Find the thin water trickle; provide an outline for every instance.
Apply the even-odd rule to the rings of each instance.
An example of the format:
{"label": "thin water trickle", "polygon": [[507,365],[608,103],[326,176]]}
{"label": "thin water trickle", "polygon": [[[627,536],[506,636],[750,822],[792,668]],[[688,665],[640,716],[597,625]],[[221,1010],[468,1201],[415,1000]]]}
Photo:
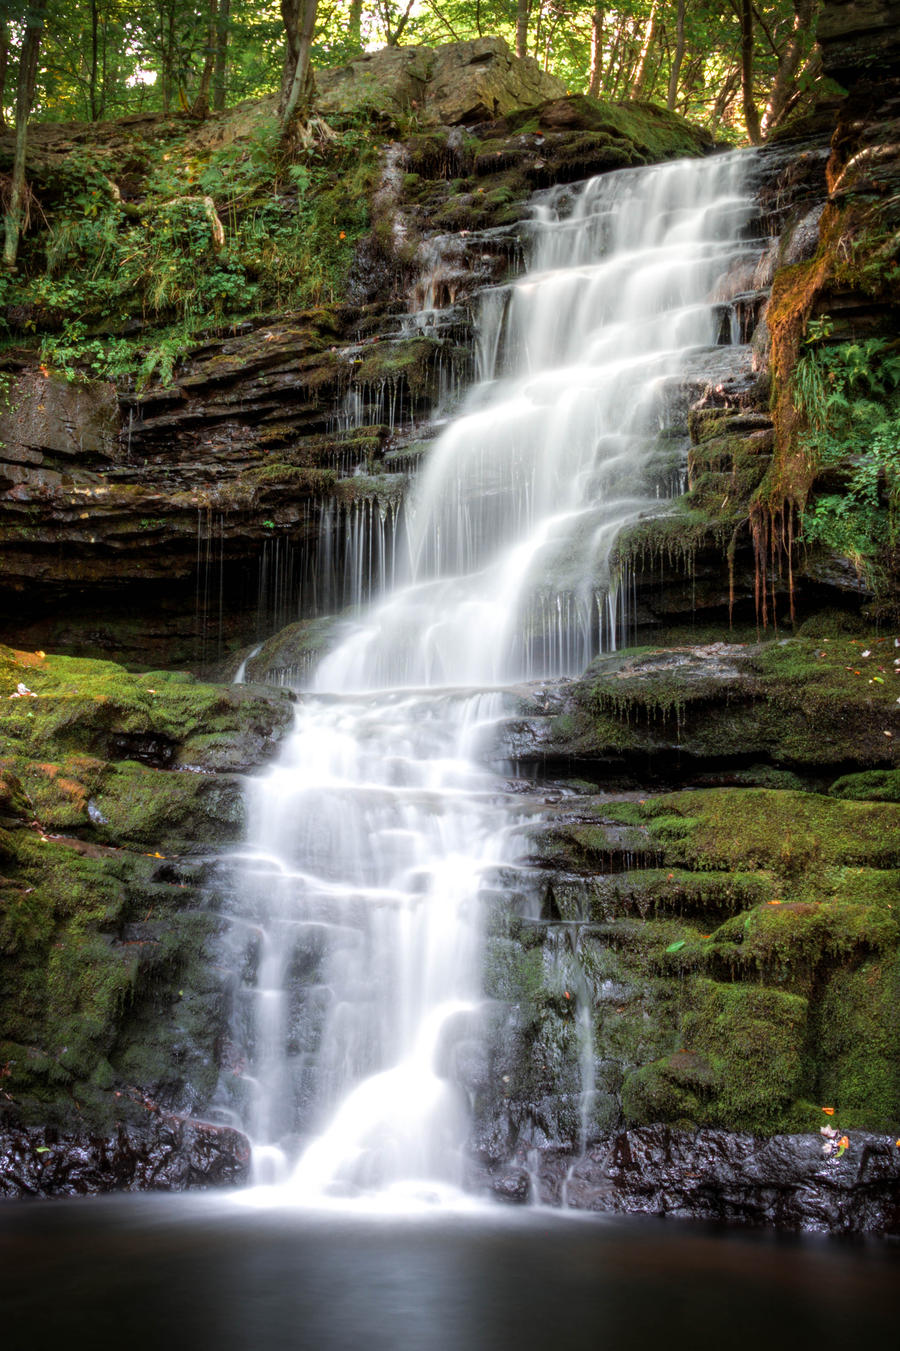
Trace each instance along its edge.
{"label": "thin water trickle", "polygon": [[[310,690],[299,697],[294,731],[277,765],[251,785],[249,837],[254,856],[243,864],[241,914],[258,932],[234,926],[245,969],[237,1004],[235,1038],[245,1055],[230,1083],[255,1147],[258,1180],[280,1184],[282,1196],[305,1203],[375,1192],[408,1179],[453,1186],[461,1183],[469,1104],[453,1080],[454,1046],[479,1034],[481,890],[515,857],[516,815],[502,782],[477,763],[482,738],[511,705],[502,687],[514,681],[579,672],[598,650],[614,648],[630,625],[631,583],[617,584],[610,557],[622,527],[660,509],[659,438],[672,450],[673,391],[689,361],[714,350],[722,373],[721,312],[734,263],[764,246],[742,238],[754,205],[742,187],[744,159],[733,156],[622,172],[537,195],[531,268],[518,280],[484,294],[479,357],[484,379],[435,444],[404,512],[404,533],[376,543],[395,580],[316,669]],[[583,1064],[580,1145],[588,1143],[594,1054],[590,990],[582,980],[578,997]],[[351,601],[362,603],[375,591],[369,572],[355,571]]]}

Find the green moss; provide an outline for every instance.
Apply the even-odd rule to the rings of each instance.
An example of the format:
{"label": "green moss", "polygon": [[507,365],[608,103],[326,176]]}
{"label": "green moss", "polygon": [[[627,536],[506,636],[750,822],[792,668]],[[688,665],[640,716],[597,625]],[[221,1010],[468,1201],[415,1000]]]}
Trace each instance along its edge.
{"label": "green moss", "polygon": [[353,384],[378,387],[386,383],[405,381],[414,397],[422,399],[431,397],[437,357],[443,346],[438,340],[424,337],[374,343],[365,348],[353,367]]}
{"label": "green moss", "polygon": [[330,469],[301,466],[282,461],[269,460],[266,464],[254,467],[246,471],[241,480],[260,485],[275,484],[283,484],[292,490],[314,495],[324,493],[333,488],[337,478],[336,472]]}
{"label": "green moss", "polygon": [[724,985],[703,978],[693,984],[690,1009],[684,1014],[678,1036],[683,1044],[664,1057],[629,1074],[623,1087],[623,1106],[630,1124],[657,1122],[704,1125],[765,1132],[774,1129],[799,1092],[802,1083],[807,1004],[804,999],[778,991],[743,985]]}
{"label": "green moss", "polygon": [[649,823],[664,810],[662,834],[655,836],[665,845],[665,862],[703,868],[771,868],[779,875],[787,878],[835,864],[858,864],[873,867],[894,867],[900,857],[900,811],[891,803],[840,802],[815,794],[758,789],[710,789],[664,796],[643,811]]}
{"label": "green moss", "polygon": [[[93,761],[114,759],[131,750],[165,762],[176,757],[179,747],[190,747],[193,736],[230,732],[238,742],[249,732],[272,737],[285,727],[291,716],[289,706],[279,698],[233,686],[216,686],[199,683],[187,674],[148,673],[136,676],[111,662],[21,653],[0,647],[0,757],[36,765],[52,761],[89,789],[101,771]],[[8,698],[19,683],[26,684],[36,697]],[[31,788],[40,793],[39,781],[32,775]]]}
{"label": "green moss", "polygon": [[106,823],[96,827],[100,838],[167,852],[185,852],[199,840],[218,843],[239,839],[244,824],[242,787],[239,779],[224,775],[174,774],[132,762],[122,762],[111,766],[111,771],[96,799],[96,806]]}
{"label": "green moss", "polygon": [[819,1103],[835,1107],[835,1123],[846,1129],[895,1130],[900,1119],[900,1026],[896,1014],[900,993],[900,954],[894,953],[871,957],[855,968],[842,968],[830,974],[816,1014],[814,1033],[817,1062],[816,1090]]}
{"label": "green moss", "polygon": [[832,796],[847,800],[864,800],[896,803],[900,802],[900,768],[890,770],[876,770],[842,776],[833,783],[828,791]]}

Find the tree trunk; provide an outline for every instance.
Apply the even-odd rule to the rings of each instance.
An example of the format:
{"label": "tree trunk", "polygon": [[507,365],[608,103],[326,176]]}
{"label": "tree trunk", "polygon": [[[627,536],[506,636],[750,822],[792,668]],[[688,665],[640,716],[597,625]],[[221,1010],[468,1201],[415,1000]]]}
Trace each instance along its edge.
{"label": "tree trunk", "polygon": [[630,92],[630,98],[636,100],[641,98],[643,92],[646,77],[648,57],[655,31],[657,7],[657,0],[653,0],[652,6],[645,30],[644,37]]}
{"label": "tree trunk", "polygon": [[515,42],[515,49],[517,57],[523,57],[527,55],[528,22],[530,5],[529,0],[517,0]]}
{"label": "tree trunk", "polygon": [[678,0],[676,26],[676,46],[669,77],[666,108],[672,112],[676,105],[679,79],[685,51],[685,0]]}
{"label": "tree trunk", "polygon": [[25,27],[20,54],[17,88],[14,160],[8,207],[5,213],[5,231],[3,255],[3,265],[6,270],[13,271],[15,267],[26,199],[25,162],[27,139],[27,126],[34,94],[40,46],[47,0],[34,0],[25,17]]}
{"label": "tree trunk", "polygon": [[740,9],[741,33],[741,73],[743,112],[749,140],[755,145],[760,143],[761,139],[759,116],[754,100],[753,81],[753,68],[754,44],[752,0],[741,0]]}
{"label": "tree trunk", "polygon": [[591,48],[589,78],[586,94],[594,98],[599,98],[602,70],[604,10],[602,6],[596,6],[592,12],[591,29]]}
{"label": "tree trunk", "polygon": [[348,33],[353,49],[362,50],[361,22],[362,16],[362,0],[351,0],[348,19]]}
{"label": "tree trunk", "polygon": [[91,0],[90,6],[91,40],[89,86],[90,120],[94,122],[99,120],[100,114],[98,99],[99,43],[99,23],[98,0]]}
{"label": "tree trunk", "polygon": [[408,23],[415,0],[408,0],[406,9],[400,18],[396,29],[393,34],[389,39],[389,45],[395,46],[399,45],[399,41]]}
{"label": "tree trunk", "polygon": [[4,99],[9,53],[9,34],[7,26],[0,27],[0,131],[5,130],[6,126],[4,115]]}
{"label": "tree trunk", "polygon": [[310,65],[310,54],[312,38],[316,20],[318,0],[281,0],[281,10],[285,25],[286,39],[286,53],[282,89],[280,114],[282,130],[287,131],[296,116],[310,100],[314,89],[314,82]]}
{"label": "tree trunk", "polygon": [[213,84],[213,107],[215,111],[221,111],[225,109],[227,82],[227,58],[229,34],[231,0],[219,0],[216,28],[216,39]]}
{"label": "tree trunk", "polygon": [[193,115],[204,119],[209,113],[210,90],[217,51],[217,36],[218,0],[208,0],[208,22],[204,62],[197,94],[191,109]]}
{"label": "tree trunk", "polygon": [[803,54],[805,44],[804,40],[811,30],[816,6],[816,0],[794,0],[795,15],[790,36],[780,56],[769,99],[764,112],[761,125],[761,134],[764,138],[779,122],[785,114],[794,92],[794,87]]}

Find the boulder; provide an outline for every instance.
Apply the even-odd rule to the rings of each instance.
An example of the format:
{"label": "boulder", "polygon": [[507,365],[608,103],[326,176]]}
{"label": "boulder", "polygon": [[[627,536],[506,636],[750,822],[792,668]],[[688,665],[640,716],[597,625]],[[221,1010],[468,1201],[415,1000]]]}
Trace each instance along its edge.
{"label": "boulder", "polygon": [[502,37],[485,37],[466,42],[444,44],[437,47],[387,47],[377,52],[365,53],[340,69],[317,72],[318,104],[325,115],[365,108],[374,109],[391,117],[412,114],[420,124],[453,125],[482,121],[565,95],[563,81],[543,71],[533,58],[516,58]]}

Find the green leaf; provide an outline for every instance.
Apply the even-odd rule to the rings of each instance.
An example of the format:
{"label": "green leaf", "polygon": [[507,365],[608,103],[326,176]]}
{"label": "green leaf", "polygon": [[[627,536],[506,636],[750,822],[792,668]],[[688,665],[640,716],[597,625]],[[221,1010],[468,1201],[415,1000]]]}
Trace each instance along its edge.
{"label": "green leaf", "polygon": [[679,940],[669,945],[665,950],[668,953],[675,953],[681,950],[686,944],[686,940]]}

